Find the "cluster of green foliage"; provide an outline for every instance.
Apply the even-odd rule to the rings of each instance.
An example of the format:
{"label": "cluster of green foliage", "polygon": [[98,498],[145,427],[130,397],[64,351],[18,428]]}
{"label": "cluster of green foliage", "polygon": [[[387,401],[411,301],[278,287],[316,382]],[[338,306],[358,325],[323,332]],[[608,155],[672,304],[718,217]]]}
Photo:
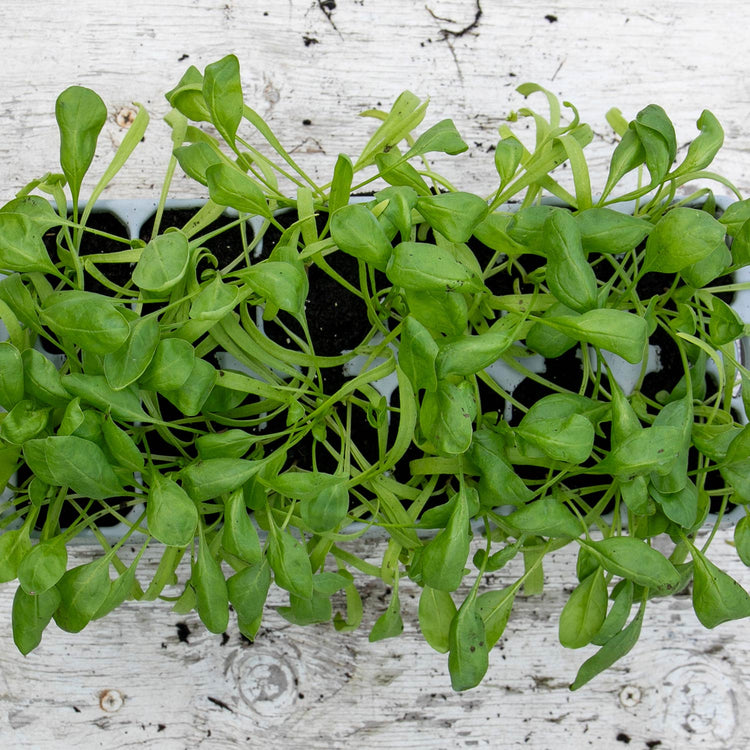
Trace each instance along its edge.
{"label": "cluster of green foliage", "polygon": [[[364,614],[354,575],[373,575],[389,587],[390,602],[369,633],[372,641],[402,632],[398,582],[407,577],[420,586],[419,625],[429,645],[448,656],[452,686],[459,691],[480,684],[518,596],[541,592],[545,555],[570,544],[578,546],[577,583],[560,615],[559,640],[568,648],[599,647],[583,664],[572,686],[578,688],[634,647],[649,600],[692,588],[694,611],[706,627],[750,615],[750,595],[706,556],[727,504],[750,504],[750,430],[732,410],[734,389],[750,377],[735,349],[747,326],[718,294],[745,287],[715,281],[750,264],[750,207],[725,178],[706,170],[724,140],[720,125],[708,110],[698,120],[699,133],[678,165],[674,127],[661,107],[649,105],[628,124],[616,110],[607,117],[620,138],[599,198],[592,193],[584,150],[593,135],[571,104],[565,123],[557,98],[535,84],[519,87],[520,94],[547,96],[548,117],[524,108],[512,116],[534,123],[536,142],[528,149],[505,124],[493,154],[499,185],[488,197],[460,191],[430,166],[426,154],[458,154],[468,149],[450,119],[417,134],[428,104],[405,91],[388,111],[367,111],[378,125],[356,160],[340,154],[329,184],[313,181],[243,98],[237,59],[229,55],[200,72],[192,66],[168,96],[173,147],[151,241],[123,240],[119,253],[81,253],[81,241],[105,234],[86,225],[98,198],[142,138],[149,117],[142,108],[81,212],[78,198],[108,112],[97,93],[71,87],[57,98],[61,171],[33,181],[0,211],[0,315],[8,332],[0,352],[0,484],[11,491],[0,508],[0,581],[19,580],[11,617],[15,643],[24,654],[36,648],[49,621],[73,633],[129,600],[167,599],[180,614],[195,609],[211,633],[226,631],[232,605],[243,635],[256,637],[271,582],[289,592],[280,614],[296,625],[331,622],[339,632],[357,628]],[[370,330],[352,351],[325,357],[314,352],[305,307],[311,266],[327,274],[364,305]],[[176,166],[207,188],[209,199],[183,228],[157,231]],[[677,385],[652,397],[642,393],[650,338],[658,329],[672,337],[684,371]],[[577,347],[581,355],[581,385],[572,391],[525,367],[524,358],[541,353],[550,372],[559,356]],[[525,406],[485,371],[498,361],[548,389],[537,402]],[[204,245],[215,233],[240,227],[243,240],[233,261],[222,267]],[[357,558],[349,544],[375,526],[385,534],[381,564]],[[719,217],[709,188],[678,197],[681,187],[697,181],[719,181],[739,198]],[[68,569],[68,546],[83,531],[102,544],[101,556]],[[514,427],[495,409],[483,409],[480,389],[489,389],[524,415]],[[151,581],[138,580],[138,565],[147,546],[160,549],[161,561]],[[737,553],[750,565],[750,520],[744,515],[734,528]],[[617,357],[639,368],[636,387],[624,389],[611,369]],[[324,386],[325,372],[357,361],[356,374],[329,392]],[[668,278],[662,292],[641,299],[638,284],[652,270]],[[358,284],[343,278],[332,266],[339,253],[357,259]],[[131,279],[116,285],[101,270],[108,263],[132,263]],[[265,335],[254,309],[286,330],[285,346]],[[119,519],[128,530],[115,542],[100,527],[104,516]],[[269,227],[282,235],[266,258],[254,254]],[[511,294],[493,294],[487,285],[503,275],[516,280]],[[378,450],[367,454],[352,423],[366,424]],[[488,590],[482,582],[505,566],[508,586]],[[377,385],[392,375],[399,400],[389,403]],[[311,447],[308,467],[289,457],[303,440]],[[60,368],[40,351],[53,343],[64,353]],[[238,367],[216,367],[215,351],[231,354]],[[362,203],[350,197],[368,186],[376,192]],[[182,558],[189,560],[189,579],[177,582]],[[263,220],[259,233],[247,230],[250,216]],[[490,253],[482,263],[469,244]],[[205,229],[224,214],[222,229]],[[108,293],[87,290],[95,279]],[[284,227],[279,209],[294,221]]]}

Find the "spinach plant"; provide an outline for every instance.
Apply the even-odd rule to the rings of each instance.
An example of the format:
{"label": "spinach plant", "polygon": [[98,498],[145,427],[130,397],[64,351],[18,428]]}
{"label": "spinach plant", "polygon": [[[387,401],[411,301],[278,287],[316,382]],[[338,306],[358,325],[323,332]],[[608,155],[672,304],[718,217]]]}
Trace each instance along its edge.
{"label": "spinach plant", "polygon": [[[461,191],[430,165],[429,154],[457,155],[468,149],[450,119],[422,128],[428,104],[407,90],[387,110],[362,113],[376,126],[357,157],[340,154],[328,183],[316,182],[243,98],[238,61],[231,54],[200,71],[192,66],[167,95],[173,146],[150,239],[125,239],[91,224],[96,201],[141,140],[149,119],[142,108],[101,178],[79,202],[107,110],[95,92],[72,86],[57,98],[61,170],[33,180],[0,210],[0,315],[8,335],[0,344],[0,479],[8,491],[0,509],[0,582],[19,580],[11,614],[14,640],[24,654],[36,648],[49,621],[73,633],[129,600],[166,600],[181,614],[195,609],[210,632],[226,631],[232,605],[241,634],[256,638],[272,583],[289,593],[280,615],[296,625],[329,622],[340,632],[357,628],[364,614],[356,577],[373,575],[389,588],[389,602],[369,633],[373,641],[402,633],[400,585],[407,578],[420,586],[419,625],[428,644],[447,656],[452,686],[463,691],[480,683],[518,597],[541,593],[547,554],[572,544],[578,552],[575,586],[560,614],[559,637],[564,648],[596,647],[570,686],[577,689],[634,648],[650,601],[691,589],[694,611],[706,628],[750,615],[750,595],[711,561],[710,542],[731,507],[738,556],[750,562],[750,430],[737,404],[740,387],[747,407],[750,377],[739,348],[748,327],[731,306],[731,295],[748,288],[734,276],[750,263],[750,205],[724,176],[707,171],[723,140],[722,128],[708,110],[698,120],[699,132],[679,162],[674,127],[661,107],[649,104],[629,123],[614,109],[607,117],[619,136],[605,185],[593,190],[584,151],[593,134],[574,108],[533,83],[518,92],[546,98],[548,115],[522,108],[508,120],[530,119],[536,142],[527,146],[504,124],[493,156],[498,182],[487,196]],[[307,307],[321,287],[328,305],[356,308],[363,328],[354,345],[330,351]],[[186,223],[161,230],[168,191],[177,168],[206,188],[207,200]],[[82,534],[100,544],[103,552],[88,564],[68,568],[69,545]],[[384,536],[382,561],[360,560],[352,541],[375,529]],[[218,258],[209,241],[231,231],[240,237],[232,258]],[[147,581],[138,565],[147,547],[158,548],[161,562]],[[739,199],[722,212],[709,185],[717,183]],[[113,518],[125,531],[114,541],[104,528]],[[114,252],[91,251],[103,239],[120,244]],[[125,282],[107,274],[113,263],[127,268]],[[653,354],[663,363],[654,385]]]}

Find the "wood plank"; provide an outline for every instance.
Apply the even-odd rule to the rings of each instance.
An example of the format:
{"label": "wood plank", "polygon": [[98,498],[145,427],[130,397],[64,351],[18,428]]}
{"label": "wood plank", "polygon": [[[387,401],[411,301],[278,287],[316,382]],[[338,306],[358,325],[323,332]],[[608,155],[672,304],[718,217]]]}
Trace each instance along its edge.
{"label": "wood plank", "polygon": [[[567,689],[578,667],[596,648],[567,651],[557,643],[557,617],[575,580],[575,556],[572,549],[553,554],[547,563],[547,592],[541,597],[519,598],[504,637],[492,651],[489,674],[480,688],[457,695],[450,688],[446,658],[426,646],[417,627],[418,587],[402,580],[404,634],[373,645],[366,640],[369,628],[388,603],[384,585],[358,578],[366,613],[361,631],[339,634],[329,625],[297,628],[270,611],[254,644],[243,640],[232,621],[225,637],[208,633],[194,614],[175,615],[166,602],[130,603],[73,636],[51,626],[40,647],[26,658],[17,654],[10,639],[8,618],[14,586],[0,585],[0,741],[15,749],[72,747],[125,749],[146,743],[152,748],[308,748],[318,750],[354,744],[360,748],[539,747],[620,748],[629,737],[631,747],[700,748],[745,748],[750,740],[750,676],[745,668],[750,659],[745,622],[727,623],[711,633],[702,628],[693,614],[688,596],[650,603],[641,639],[629,656],[576,693]],[[728,544],[726,530],[712,544],[711,558],[747,586],[750,576]],[[511,583],[521,572],[516,564],[487,579],[487,589]],[[375,561],[383,546],[376,539],[358,541],[355,552]],[[157,562],[153,554],[144,559],[139,577],[145,583]],[[92,548],[81,548],[70,564],[91,560]],[[283,605],[286,595],[273,588],[270,605]]]}
{"label": "wood plank", "polygon": [[[75,4],[5,0],[1,25],[0,201],[8,200],[32,178],[56,169],[57,137],[53,114],[55,96],[69,84],[92,85],[103,97],[110,113],[88,184],[89,191],[124,135],[123,123],[133,100],[142,102],[152,115],[152,125],[133,159],[107,191],[107,197],[153,197],[169,158],[168,130],[160,120],[168,109],[163,96],[190,63],[200,68],[232,50],[240,56],[247,97],[316,178],[326,180],[337,154],[362,148],[372,124],[357,120],[358,111],[389,104],[404,87],[432,99],[427,124],[451,116],[471,147],[467,155],[435,162],[464,189],[490,192],[496,184],[489,152],[505,114],[527,104],[513,89],[522,81],[535,81],[577,105],[596,133],[590,151],[593,186],[603,185],[613,138],[603,114],[614,105],[630,117],[651,100],[662,104],[675,122],[683,154],[704,106],[724,123],[727,142],[715,165],[744,191],[750,190],[750,94],[745,56],[750,5],[722,0],[710,4],[632,0],[627,5],[588,0],[505,0],[432,0],[412,4],[388,0],[352,0],[267,2],[256,0],[80,0]],[[641,642],[621,664],[576,694],[566,687],[590,649],[568,653],[557,644],[557,616],[574,579],[572,550],[548,563],[547,594],[519,602],[503,641],[493,650],[490,672],[481,689],[458,695],[449,690],[445,658],[426,647],[416,627],[416,590],[406,584],[402,596],[406,626],[402,638],[369,645],[366,630],[384,607],[382,586],[366,586],[364,630],[342,636],[329,627],[295,628],[272,612],[254,646],[243,642],[233,624],[227,641],[207,633],[194,616],[178,617],[163,602],[130,604],[74,637],[52,628],[38,651],[23,659],[8,636],[13,585],[0,585],[0,745],[14,750],[145,746],[156,749],[329,748],[355,744],[362,748],[576,747],[747,748],[749,658],[745,623],[729,623],[710,633],[701,628],[684,597],[652,603]],[[723,530],[714,542],[711,558],[747,586],[748,574],[730,547],[731,531]],[[173,197],[201,197],[201,189],[177,177]],[[503,585],[516,571],[510,569],[487,585]],[[178,622],[191,630],[187,642],[179,641]],[[377,555],[377,548],[363,541],[359,552]]]}
{"label": "wood plank", "polygon": [[[724,123],[728,142],[715,164],[743,190],[750,188],[750,133],[746,127],[750,105],[745,58],[735,52],[745,46],[750,5],[722,0],[713,3],[709,14],[700,5],[669,0],[658,5],[640,0],[621,6],[594,1],[578,2],[439,0],[407,5],[396,0],[341,0],[332,11],[311,0],[271,3],[258,0],[170,0],[157,4],[141,0],[81,0],[72,14],[66,4],[6,0],[3,7],[8,21],[0,31],[0,68],[3,72],[3,116],[0,120],[0,200],[7,200],[31,178],[56,169],[58,141],[53,116],[55,96],[71,83],[92,86],[103,96],[110,114],[91,173],[90,189],[124,135],[121,123],[133,100],[142,102],[153,116],[152,126],[131,162],[106,193],[110,197],[152,197],[167,164],[170,144],[162,118],[168,108],[163,96],[191,63],[201,68],[232,50],[240,57],[246,96],[315,178],[326,180],[338,152],[357,153],[374,125],[357,119],[360,110],[389,105],[405,87],[432,99],[427,123],[453,116],[471,150],[457,159],[438,159],[435,164],[465,189],[492,190],[497,180],[487,151],[497,142],[497,128],[508,113],[527,104],[513,88],[523,81],[535,81],[575,104],[597,134],[590,148],[594,189],[603,185],[613,138],[604,116],[609,107],[619,106],[628,118],[652,100],[664,106],[675,122],[682,154],[695,134],[695,121],[706,106]],[[173,184],[174,197],[200,197],[202,190],[180,175]],[[528,104],[543,110],[544,101],[537,95]]]}

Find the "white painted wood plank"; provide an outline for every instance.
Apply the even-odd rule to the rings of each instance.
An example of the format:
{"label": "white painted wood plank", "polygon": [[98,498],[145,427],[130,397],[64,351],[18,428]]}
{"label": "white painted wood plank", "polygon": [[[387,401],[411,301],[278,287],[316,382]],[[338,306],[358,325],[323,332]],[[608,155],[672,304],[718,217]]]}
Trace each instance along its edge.
{"label": "white painted wood plank", "polygon": [[[387,106],[404,87],[432,99],[428,123],[451,115],[471,147],[468,155],[437,163],[464,188],[487,192],[495,186],[492,162],[486,155],[504,115],[525,103],[512,89],[521,81],[534,80],[576,104],[597,135],[590,147],[593,185],[602,185],[612,145],[604,112],[618,105],[629,118],[650,101],[661,103],[673,118],[683,150],[694,135],[694,121],[706,106],[725,124],[727,146],[715,165],[745,191],[750,190],[750,79],[746,55],[750,5],[723,0],[712,3],[634,0],[628,3],[521,0],[430,0],[414,3],[380,0],[339,0],[329,15],[316,0],[163,0],[79,0],[76,4],[3,0],[0,19],[0,200],[7,200],[31,178],[56,169],[55,96],[70,83],[92,86],[102,95],[111,113],[92,172],[91,186],[124,136],[116,115],[137,99],[152,113],[152,126],[132,161],[107,192],[109,197],[152,197],[170,153],[163,95],[191,62],[200,68],[232,50],[240,57],[247,96],[313,175],[325,180],[339,151],[356,152],[370,132],[355,113],[374,106]],[[0,586],[0,746],[16,749],[99,748],[330,748],[354,744],[361,748],[572,747],[746,748],[749,744],[747,624],[729,623],[710,633],[701,629],[684,598],[652,603],[640,644],[619,666],[576,694],[566,688],[588,651],[569,653],[556,644],[557,616],[564,602],[562,587],[573,584],[572,552],[558,555],[544,598],[520,600],[482,688],[459,696],[449,691],[445,657],[432,653],[417,633],[415,590],[404,591],[406,630],[401,639],[369,645],[366,630],[341,636],[328,627],[294,628],[272,614],[255,646],[242,643],[234,626],[227,642],[205,632],[195,616],[177,617],[165,603],[130,604],[75,637],[52,629],[39,650],[25,659],[17,654],[8,635],[12,585]],[[727,543],[731,535],[724,530],[713,544],[713,559],[746,585],[749,576]],[[366,599],[366,626],[383,610],[382,589],[372,586]],[[199,196],[201,190],[179,178],[172,189],[175,197]],[[178,641],[178,621],[191,628],[188,644]],[[476,26],[460,36],[455,35],[474,22],[478,7],[483,11]]]}
{"label": "white painted wood plank", "polygon": [[[337,153],[360,149],[373,125],[356,119],[358,111],[390,103],[405,87],[432,99],[428,122],[452,115],[471,147],[469,154],[436,162],[465,189],[490,190],[495,186],[494,168],[485,151],[497,141],[497,127],[508,112],[525,105],[513,87],[524,81],[536,81],[576,104],[597,135],[590,147],[593,185],[602,187],[611,148],[611,132],[603,115],[616,105],[630,118],[649,101],[662,104],[674,120],[683,150],[696,133],[694,124],[703,107],[711,108],[725,126],[728,144],[715,165],[744,190],[750,188],[750,130],[750,77],[745,49],[750,21],[750,4],[716,0],[709,9],[696,2],[634,0],[628,3],[516,0],[502,1],[448,0],[408,3],[391,0],[341,0],[326,14],[316,0],[290,0],[286,3],[255,0],[167,0],[158,4],[143,0],[80,0],[72,13],[70,4],[43,1],[4,0],[0,28],[1,111],[0,126],[0,199],[7,199],[32,177],[56,168],[57,137],[53,117],[54,99],[63,88],[75,83],[94,87],[103,96],[111,114],[91,176],[98,176],[125,132],[117,124],[117,114],[134,100],[142,102],[153,115],[153,125],[130,166],[120,174],[107,195],[121,197],[151,197],[166,165],[170,146],[167,127],[159,120],[168,110],[163,96],[190,63],[200,67],[233,50],[240,58],[247,97],[316,177],[327,178]],[[200,187],[178,178],[172,193],[179,198],[200,195]],[[472,23],[480,6],[482,13],[476,26],[461,36],[453,36]]]}
{"label": "white painted wood plank", "polygon": [[[386,606],[385,587],[364,581],[364,629],[352,634],[339,634],[330,626],[294,627],[271,611],[254,645],[242,640],[233,622],[225,638],[207,632],[195,615],[175,616],[166,602],[130,603],[74,636],[51,626],[40,647],[25,659],[15,651],[8,632],[13,586],[0,586],[0,741],[3,747],[52,749],[62,747],[122,749],[144,745],[162,750],[182,748],[306,748],[316,750],[353,745],[365,749],[504,747],[632,747],[744,749],[750,742],[750,646],[744,622],[728,623],[709,633],[698,624],[687,596],[649,603],[642,639],[627,658],[574,694],[567,689],[579,665],[595,648],[567,651],[557,643],[557,617],[575,577],[575,554],[563,551],[552,556],[547,564],[547,592],[543,597],[519,598],[504,637],[491,653],[490,671],[481,687],[460,695],[450,691],[446,657],[430,651],[417,629],[417,586],[402,580],[404,632],[399,638],[370,645],[366,631]],[[750,583],[748,571],[739,563],[723,532],[712,546],[711,558],[744,584]],[[515,567],[488,578],[487,587],[506,586],[521,572]],[[377,542],[361,541],[358,551],[374,560],[381,548]],[[153,555],[142,564],[144,582],[155,566]],[[273,589],[271,605],[284,604],[284,594]],[[185,643],[179,639],[178,622],[190,629]],[[82,550],[71,564],[86,561],[92,550]]]}

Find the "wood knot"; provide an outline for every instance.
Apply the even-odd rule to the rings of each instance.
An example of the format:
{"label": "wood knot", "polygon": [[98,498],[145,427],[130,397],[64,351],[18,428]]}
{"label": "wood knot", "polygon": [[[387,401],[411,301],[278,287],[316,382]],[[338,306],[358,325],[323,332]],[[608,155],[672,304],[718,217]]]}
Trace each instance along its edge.
{"label": "wood knot", "polygon": [[124,696],[119,690],[102,690],[99,694],[99,703],[102,710],[108,713],[115,713],[121,708],[124,703]]}
{"label": "wood knot", "polygon": [[137,111],[130,107],[123,107],[116,113],[115,118],[117,125],[122,128],[127,129],[134,121],[137,115]]}
{"label": "wood knot", "polygon": [[291,711],[298,698],[299,679],[295,668],[280,654],[252,653],[236,664],[236,676],[241,697],[255,714],[269,719],[278,718],[283,720]]}

